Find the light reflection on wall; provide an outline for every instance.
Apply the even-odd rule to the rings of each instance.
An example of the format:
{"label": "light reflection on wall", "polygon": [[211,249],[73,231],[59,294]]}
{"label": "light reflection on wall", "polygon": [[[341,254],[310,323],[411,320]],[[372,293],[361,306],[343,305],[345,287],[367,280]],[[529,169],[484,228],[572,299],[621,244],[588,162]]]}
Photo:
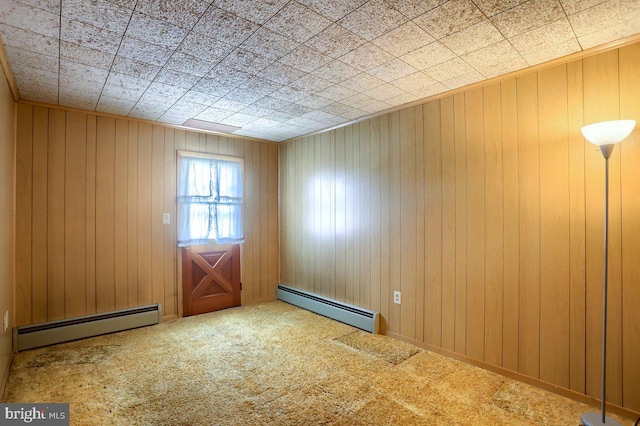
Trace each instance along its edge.
{"label": "light reflection on wall", "polygon": [[[319,172],[310,178],[308,186],[308,205],[303,211],[307,212],[306,222],[307,232],[323,239],[328,239],[333,236],[339,237],[351,234],[354,228],[353,214],[354,208],[352,200],[347,200],[348,190],[345,177],[336,177],[334,171],[330,172]],[[352,217],[347,217],[348,212]]]}

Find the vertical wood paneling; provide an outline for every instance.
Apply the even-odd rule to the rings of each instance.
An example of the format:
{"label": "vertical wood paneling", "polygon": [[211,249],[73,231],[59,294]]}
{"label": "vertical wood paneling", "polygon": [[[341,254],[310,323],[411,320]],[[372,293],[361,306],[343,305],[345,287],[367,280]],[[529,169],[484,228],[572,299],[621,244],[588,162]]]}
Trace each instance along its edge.
{"label": "vertical wood paneling", "polygon": [[456,194],[455,139],[454,105],[452,96],[440,100],[442,157],[442,287],[442,348],[451,351],[455,351],[456,279]]}
{"label": "vertical wood paneling", "polygon": [[128,297],[129,293],[128,288],[128,245],[127,241],[128,231],[128,184],[127,180],[128,170],[128,140],[129,134],[128,121],[124,120],[116,120],[115,139],[115,164],[114,171],[115,175],[114,190],[114,204],[115,238],[114,245],[115,255],[114,262],[115,294],[115,303],[116,309],[123,309],[129,307]]}
{"label": "vertical wood paneling", "polygon": [[484,135],[484,169],[485,191],[485,269],[484,316],[485,320],[484,329],[484,358],[487,363],[502,366],[503,314],[504,240],[503,181],[503,152],[501,114],[501,87],[499,83],[483,88]]}
{"label": "vertical wood paneling", "polygon": [[569,155],[568,170],[569,174],[570,244],[570,304],[569,311],[570,325],[569,336],[570,358],[570,388],[578,392],[585,393],[585,271],[585,176],[585,151],[586,145],[581,133],[577,130],[584,126],[583,115],[583,94],[582,61],[567,64],[568,119],[569,139]]}
{"label": "vertical wood paneling", "polygon": [[426,223],[424,221],[418,228],[417,235],[425,241],[425,249],[419,265],[423,265],[425,278],[424,285],[424,341],[440,347],[442,340],[442,201],[442,152],[441,129],[441,113],[440,102],[431,102],[424,105],[424,120],[425,145],[424,152],[425,176],[423,186],[424,186]]}
{"label": "vertical wood paneling", "polygon": [[78,112],[68,112],[66,118],[65,165],[65,180],[64,191],[65,213],[64,222],[65,241],[64,248],[65,278],[64,282],[65,292],[65,317],[81,316],[86,314],[86,287],[85,273],[86,257],[85,242],[86,238],[85,209],[86,182],[83,178],[86,174],[86,115]]}
{"label": "vertical wood paneling", "polygon": [[518,323],[519,289],[518,283],[519,279],[519,218],[518,167],[519,163],[517,103],[517,88],[515,79],[510,79],[501,83],[501,100],[503,155],[503,195],[504,233],[503,307],[502,348],[502,365],[509,370],[518,371],[519,353]]}
{"label": "vertical wood paneling", "polygon": [[[48,109],[36,106],[33,110],[33,187],[31,227],[32,234],[31,245],[32,252],[39,254],[32,258],[31,272],[32,276],[32,296],[31,305],[33,306],[32,321],[36,323],[46,322],[47,316],[48,252],[42,248],[47,246],[47,238],[48,234],[47,225],[48,186]],[[80,198],[85,194],[79,194]],[[79,296],[85,296],[81,292]],[[80,306],[86,306],[84,302]]]}
{"label": "vertical wood paneling", "polygon": [[[162,304],[165,317],[178,316],[179,291],[177,279],[175,195],[177,150],[193,149],[251,158],[245,164],[246,211],[255,218],[245,216],[247,247],[242,259],[243,303],[274,299],[278,276],[278,147],[274,144],[200,134],[123,118],[116,118],[21,103],[18,107],[17,150],[17,183],[16,228],[21,237],[16,241],[16,265],[21,271],[16,282],[16,301],[18,326],[158,302]],[[172,224],[162,225],[162,212],[171,213]]]}
{"label": "vertical wood paneling", "polygon": [[401,318],[400,327],[403,334],[415,340],[416,324],[416,304],[417,290],[416,279],[417,259],[416,255],[417,249],[417,238],[416,169],[416,136],[415,125],[416,118],[413,108],[400,111],[399,116],[399,127],[400,141],[399,152],[400,156],[399,171],[399,178],[400,198],[398,206],[399,230],[398,234],[400,242],[399,251],[393,252],[398,266],[402,293],[404,297],[401,306]]}
{"label": "vertical wood paneling", "polygon": [[96,146],[96,286],[96,312],[104,312],[114,310],[116,306],[115,299],[115,166],[115,118],[98,117],[98,126],[101,130],[98,134]]}
{"label": "vertical wood paneling", "polygon": [[472,161],[467,161],[467,171],[468,175],[467,188],[467,245],[467,349],[466,354],[474,359],[483,360],[484,356],[485,312],[484,313],[485,287],[485,204],[484,151],[483,96],[482,89],[476,89],[466,93],[466,117],[467,155]]}
{"label": "vertical wood paneling", "polygon": [[[15,233],[21,237],[15,239],[15,282],[16,287],[15,294],[15,318],[18,325],[31,323],[33,315],[31,308],[32,304],[32,218],[33,150],[34,139],[33,126],[34,114],[32,105],[18,104],[17,108],[20,119],[17,124],[16,135],[19,141],[16,147],[16,186]],[[35,315],[39,318],[46,315],[46,310],[44,315],[40,312]],[[46,304],[39,308],[45,310]],[[43,292],[46,294],[46,287]]]}
{"label": "vertical wood paneling", "polygon": [[[622,266],[622,310],[623,314],[622,331],[622,375],[623,379],[622,388],[623,405],[629,407],[640,407],[640,362],[627,361],[639,359],[637,349],[640,345],[640,288],[637,281],[640,274],[640,196],[640,180],[637,175],[637,161],[640,157],[640,134],[637,129],[620,146],[621,155],[622,207],[621,217],[622,221],[622,253],[624,254]],[[640,43],[620,49],[619,59],[620,67],[620,118],[640,118],[640,99],[637,95],[640,91],[640,83],[638,79],[640,72]]]}
{"label": "vertical wood paneling", "polygon": [[50,110],[49,117],[49,122],[47,182],[48,193],[47,214],[47,257],[48,263],[47,272],[47,320],[54,320],[61,319],[65,317],[65,204],[65,118],[66,112],[59,110]]}
{"label": "vertical wood paneling", "polygon": [[539,337],[540,271],[540,180],[539,161],[537,75],[531,74],[517,79],[518,141],[519,141],[518,164],[520,234],[519,281],[519,360],[518,367],[520,372],[535,378],[539,378]]}
{"label": "vertical wood paneling", "polygon": [[[371,296],[379,289],[379,307],[382,331],[427,345],[448,350],[565,388],[599,397],[601,324],[603,159],[598,150],[586,144],[579,130],[583,124],[608,119],[639,118],[638,77],[640,70],[640,43],[461,92],[318,135],[287,142],[281,149],[282,190],[290,200],[282,204],[285,236],[312,213],[306,187],[299,178],[325,170],[327,165],[305,155],[293,156],[289,152],[312,152],[315,141],[335,140],[335,179],[346,176],[346,195],[331,195],[335,207],[336,299],[366,305],[366,277],[370,277]],[[640,170],[632,164],[639,157],[634,147],[640,133],[636,131],[611,158],[611,224],[610,327],[608,377],[610,401],[636,410],[640,409],[637,380],[640,359],[634,355],[640,335],[635,307],[639,304],[640,290],[632,284],[640,280],[638,208],[635,198]],[[295,287],[332,278],[332,269],[317,268],[314,259],[322,259],[324,247],[313,234],[304,234],[304,260],[292,255],[281,262],[296,271]],[[339,210],[346,211],[346,229],[362,225],[358,235],[340,235]],[[393,304],[393,290],[402,290],[402,305]]]}
{"label": "vertical wood paneling", "polygon": [[461,93],[453,96],[454,108],[455,157],[456,213],[456,243],[455,257],[456,279],[455,284],[456,288],[455,295],[455,351],[460,354],[465,354],[466,350],[467,326],[466,328],[467,316],[467,196],[467,154],[466,137],[465,94]]}

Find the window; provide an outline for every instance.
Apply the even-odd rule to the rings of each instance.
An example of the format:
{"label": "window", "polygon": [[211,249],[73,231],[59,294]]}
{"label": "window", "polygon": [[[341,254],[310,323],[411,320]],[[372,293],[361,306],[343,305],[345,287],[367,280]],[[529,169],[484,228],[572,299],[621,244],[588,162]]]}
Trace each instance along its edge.
{"label": "window", "polygon": [[206,244],[212,242],[220,244],[239,244],[244,242],[242,222],[242,205],[243,199],[242,176],[243,163],[241,159],[206,155],[195,153],[179,152],[179,168],[178,207],[180,214],[178,234],[178,247],[184,247],[196,244]]}

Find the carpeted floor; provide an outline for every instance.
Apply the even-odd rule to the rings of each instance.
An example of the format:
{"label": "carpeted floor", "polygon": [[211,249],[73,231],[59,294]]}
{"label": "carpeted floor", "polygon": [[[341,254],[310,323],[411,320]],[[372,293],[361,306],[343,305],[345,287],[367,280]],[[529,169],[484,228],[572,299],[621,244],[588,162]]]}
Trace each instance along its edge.
{"label": "carpeted floor", "polygon": [[2,402],[70,402],[71,425],[451,425],[579,425],[581,413],[595,409],[570,400],[380,335],[372,335],[281,302],[270,302],[181,319],[174,322],[18,353],[14,360]]}

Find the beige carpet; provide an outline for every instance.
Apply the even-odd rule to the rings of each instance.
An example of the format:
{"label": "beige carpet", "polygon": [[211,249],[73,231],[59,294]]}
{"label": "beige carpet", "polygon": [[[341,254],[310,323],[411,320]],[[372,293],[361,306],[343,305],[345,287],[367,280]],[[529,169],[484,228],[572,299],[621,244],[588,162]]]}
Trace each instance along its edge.
{"label": "beige carpet", "polygon": [[2,402],[70,402],[71,425],[525,425],[578,425],[581,413],[592,408],[486,371],[383,336],[369,334],[281,302],[271,302],[182,319],[150,327],[22,352],[15,356]]}

